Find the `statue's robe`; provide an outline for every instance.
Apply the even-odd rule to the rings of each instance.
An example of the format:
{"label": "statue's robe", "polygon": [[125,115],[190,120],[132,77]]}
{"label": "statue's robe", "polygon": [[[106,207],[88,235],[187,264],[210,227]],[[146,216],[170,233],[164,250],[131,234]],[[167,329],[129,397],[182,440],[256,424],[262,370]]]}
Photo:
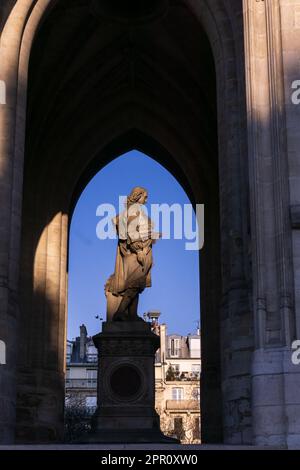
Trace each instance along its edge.
{"label": "statue's robe", "polygon": [[[128,226],[126,232],[120,230],[120,223],[124,229],[124,218],[126,222],[128,217],[133,215],[129,212],[125,211],[114,219],[115,226],[119,236],[119,242],[118,242],[114,275],[112,277],[110,282],[109,291],[116,295],[120,295],[130,288],[136,288],[141,292],[147,287],[151,287],[151,268],[153,264],[152,253],[152,246],[153,240],[151,239],[152,227],[151,221],[140,209],[140,214],[137,217],[136,221],[133,220],[132,229]],[[143,266],[138,260],[138,252],[144,250],[144,255],[145,253]],[[139,228],[138,233],[134,228],[137,224]],[[135,207],[135,210],[139,209]]]}

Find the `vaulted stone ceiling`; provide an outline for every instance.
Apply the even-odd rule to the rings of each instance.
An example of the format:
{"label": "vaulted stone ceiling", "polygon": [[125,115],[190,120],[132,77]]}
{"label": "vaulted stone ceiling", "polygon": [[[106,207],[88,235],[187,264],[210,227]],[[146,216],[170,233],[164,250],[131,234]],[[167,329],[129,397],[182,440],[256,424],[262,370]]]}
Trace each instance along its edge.
{"label": "vaulted stone ceiling", "polygon": [[[95,158],[104,138],[101,130],[110,123],[112,134],[116,136],[129,129],[143,129],[143,116],[148,116],[162,128],[165,124],[174,130],[184,143],[199,152],[199,170],[208,175],[217,175],[216,100],[214,64],[208,40],[200,24],[182,0],[168,2],[160,0],[152,3],[153,10],[149,10],[149,2],[144,3],[145,9],[128,11],[120,8],[120,0],[112,1],[63,0],[58,2],[47,15],[35,40],[30,60],[29,77],[25,170],[34,173],[41,181],[41,173],[50,171],[51,162],[55,158],[57,165],[65,165],[65,170],[59,174],[71,179],[74,170],[74,180],[70,184],[74,186],[76,179]],[[114,148],[107,157],[107,161],[116,156],[112,152],[119,152],[135,147],[143,147],[142,139],[132,132],[125,139],[120,148]],[[98,169],[95,163],[89,171],[85,181]],[[162,162],[168,169],[168,157]],[[169,168],[176,174],[170,163]]]}

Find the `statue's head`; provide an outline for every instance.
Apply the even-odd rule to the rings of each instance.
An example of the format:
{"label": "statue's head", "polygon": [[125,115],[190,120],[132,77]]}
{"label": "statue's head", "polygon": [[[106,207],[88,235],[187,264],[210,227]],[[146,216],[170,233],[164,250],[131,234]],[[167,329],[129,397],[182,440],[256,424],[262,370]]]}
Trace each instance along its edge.
{"label": "statue's head", "polygon": [[127,198],[127,205],[129,206],[137,203],[144,204],[147,202],[148,194],[147,190],[144,188],[140,187],[136,187],[134,188],[133,188],[130,194]]}

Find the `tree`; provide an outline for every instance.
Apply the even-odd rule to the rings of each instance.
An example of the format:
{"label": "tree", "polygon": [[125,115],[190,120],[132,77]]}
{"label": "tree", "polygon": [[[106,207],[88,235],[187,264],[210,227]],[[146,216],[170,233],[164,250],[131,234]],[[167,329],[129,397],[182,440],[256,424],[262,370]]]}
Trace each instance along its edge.
{"label": "tree", "polygon": [[74,442],[87,433],[91,430],[91,414],[89,410],[86,405],[85,396],[80,394],[70,394],[66,396],[65,407],[65,442]]}
{"label": "tree", "polygon": [[169,365],[169,366],[166,373],[166,380],[169,381],[174,381],[176,377],[175,371],[173,367],[174,366]]}

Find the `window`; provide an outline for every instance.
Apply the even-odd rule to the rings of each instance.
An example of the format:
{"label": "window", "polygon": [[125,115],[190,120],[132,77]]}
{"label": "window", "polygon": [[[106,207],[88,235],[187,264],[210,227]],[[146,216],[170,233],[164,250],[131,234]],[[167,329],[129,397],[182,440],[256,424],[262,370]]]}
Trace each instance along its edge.
{"label": "window", "polygon": [[177,438],[177,439],[182,440],[184,437],[183,420],[181,417],[175,417],[174,420],[174,436],[178,437]]}
{"label": "window", "polygon": [[97,397],[95,396],[87,396],[85,400],[86,404],[86,407],[89,408],[96,408],[97,406]]}
{"label": "window", "polygon": [[68,342],[67,344],[66,361],[68,363],[72,362],[71,361],[72,351],[73,347],[72,343]]}
{"label": "window", "polygon": [[192,396],[194,400],[200,401],[200,389],[201,388],[198,387],[194,388],[192,392]]}
{"label": "window", "polygon": [[180,365],[178,364],[171,364],[172,369],[173,368],[176,375],[180,373]]}
{"label": "window", "polygon": [[87,369],[86,372],[86,377],[89,383],[92,384],[96,384],[97,376],[97,370],[95,369]]}
{"label": "window", "polygon": [[180,341],[177,337],[177,339],[172,338],[171,341],[169,352],[171,357],[179,357],[180,355]]}
{"label": "window", "polygon": [[199,440],[200,438],[200,420],[198,416],[197,419],[196,417],[194,421],[193,434],[193,438]]}
{"label": "window", "polygon": [[98,358],[98,352],[94,345],[88,345],[87,350],[87,361],[90,362],[97,362]]}
{"label": "window", "polygon": [[184,390],[183,388],[179,388],[176,387],[172,388],[172,400],[179,401],[184,399]]}
{"label": "window", "polygon": [[192,377],[192,378],[196,379],[200,378],[200,364],[192,364],[192,370],[191,368],[192,374],[191,373]]}
{"label": "window", "polygon": [[88,354],[87,359],[88,362],[95,362],[95,364],[98,360],[98,359],[97,355],[94,355]]}

